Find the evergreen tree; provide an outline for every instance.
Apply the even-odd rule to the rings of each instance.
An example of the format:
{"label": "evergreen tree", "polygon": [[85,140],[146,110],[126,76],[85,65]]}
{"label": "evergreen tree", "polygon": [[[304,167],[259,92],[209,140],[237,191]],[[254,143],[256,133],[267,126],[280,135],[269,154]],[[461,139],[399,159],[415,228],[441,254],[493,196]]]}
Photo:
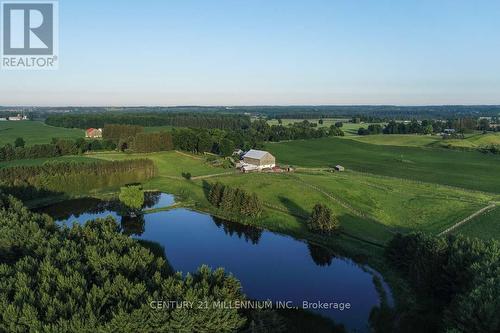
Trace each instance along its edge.
{"label": "evergreen tree", "polygon": [[216,302],[241,302],[246,300],[239,282],[234,277],[226,275],[221,268],[214,271],[202,266],[196,273],[184,277],[180,274],[174,274],[163,256],[157,256],[137,241],[120,233],[120,226],[111,218],[90,221],[83,225],[75,224],[70,228],[58,228],[49,216],[32,213],[18,201],[0,194],[0,332],[122,332],[126,333],[145,332],[237,332],[245,325],[246,319],[239,310],[221,307],[169,308],[155,309],[156,301],[170,301],[189,300],[197,304],[212,304]]}
{"label": "evergreen tree", "polygon": [[23,148],[25,146],[25,142],[23,138],[19,137],[17,138],[16,139],[14,145],[17,149],[19,147]]}
{"label": "evergreen tree", "polygon": [[331,210],[326,206],[318,203],[314,207],[310,218],[308,222],[308,226],[311,231],[322,233],[330,233],[336,230],[339,226],[338,220],[333,216]]}

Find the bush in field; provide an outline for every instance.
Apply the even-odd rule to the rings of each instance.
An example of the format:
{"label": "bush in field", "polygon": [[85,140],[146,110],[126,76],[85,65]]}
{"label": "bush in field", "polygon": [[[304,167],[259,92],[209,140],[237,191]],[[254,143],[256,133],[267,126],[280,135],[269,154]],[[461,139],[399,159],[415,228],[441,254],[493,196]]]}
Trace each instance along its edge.
{"label": "bush in field", "polygon": [[329,132],[330,136],[345,136],[345,134],[339,127],[335,126],[332,125]]}
{"label": "bush in field", "polygon": [[325,233],[331,233],[339,228],[339,223],[337,219],[332,214],[331,210],[326,206],[318,203],[314,207],[311,215],[309,220],[307,224],[309,229],[314,232]]}
{"label": "bush in field", "polygon": [[23,138],[19,137],[17,138],[16,139],[14,145],[17,149],[19,147],[23,147],[25,146],[25,142]]}
{"label": "bush in field", "polygon": [[119,200],[130,210],[137,211],[141,209],[144,203],[144,192],[140,186],[127,186],[121,188],[119,196]]}
{"label": "bush in field", "polygon": [[[193,274],[184,277],[179,274],[173,274],[164,258],[156,255],[137,241],[120,233],[120,226],[111,218],[91,221],[83,225],[75,224],[70,228],[58,228],[49,216],[31,213],[19,201],[0,195],[0,332],[189,332],[236,332],[245,325],[246,318],[236,309],[197,306],[197,304],[207,304],[242,301],[246,299],[242,293],[240,282],[233,277],[226,275],[222,269],[212,271],[204,266]],[[194,309],[172,308],[155,309],[156,301],[165,302],[187,300],[194,302]]]}

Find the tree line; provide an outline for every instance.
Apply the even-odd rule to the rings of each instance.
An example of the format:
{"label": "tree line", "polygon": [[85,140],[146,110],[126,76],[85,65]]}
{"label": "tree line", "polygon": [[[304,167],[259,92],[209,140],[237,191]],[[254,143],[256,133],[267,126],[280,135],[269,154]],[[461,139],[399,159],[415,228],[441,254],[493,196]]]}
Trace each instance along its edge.
{"label": "tree line", "polygon": [[86,193],[92,190],[117,187],[130,183],[140,182],[155,176],[156,170],[153,161],[146,159],[138,159],[134,160],[85,162],[81,163],[63,162],[53,162],[35,166],[20,166],[0,168],[0,189],[23,200],[28,200],[53,195]]}
{"label": "tree line", "polygon": [[[417,294],[419,302],[411,311],[415,311],[418,318],[414,318],[407,321],[409,326],[414,326],[417,319],[420,324],[419,331],[426,331],[491,333],[500,331],[500,322],[498,314],[500,307],[500,243],[496,241],[485,241],[458,236],[436,237],[420,233],[405,235],[396,235],[389,244],[386,250],[386,256],[390,264],[397,269],[406,277]],[[400,328],[400,331],[414,331],[409,329]]]}
{"label": "tree line", "polygon": [[65,139],[52,139],[52,142],[47,144],[38,144],[27,146],[22,138],[16,138],[14,145],[7,144],[0,148],[0,161],[6,161],[23,159],[46,158],[57,157],[67,155],[76,155],[91,151],[113,150],[116,149],[116,144],[108,140],[86,140],[82,138],[79,138],[75,140]]}
{"label": "tree line", "polygon": [[163,126],[205,128],[210,129],[214,128],[221,129],[235,129],[248,128],[251,122],[250,117],[240,114],[229,114],[198,112],[186,113],[151,112],[147,113],[115,112],[117,113],[104,112],[100,113],[64,114],[56,114],[50,115],[46,118],[45,123],[52,126],[71,128],[80,128],[84,129],[91,128],[102,128],[109,124],[136,125],[146,127]]}
{"label": "tree line", "polygon": [[230,130],[195,128],[174,128],[168,132],[152,133],[144,133],[141,127],[130,125],[119,125],[113,124],[104,126],[103,137],[110,140],[122,150],[129,150],[140,152],[146,152],[163,151],[175,149],[198,153],[211,153],[223,156],[231,156],[234,150],[238,148],[244,150],[263,147],[263,142],[317,138],[332,136],[344,136],[343,132],[337,125],[329,128],[322,127],[318,128],[316,123],[312,123],[307,120],[287,126],[279,125],[269,125],[265,120],[259,120],[252,123],[250,127],[245,129]]}
{"label": "tree line", "polygon": [[489,119],[463,118],[459,118],[457,119],[439,120],[425,119],[421,121],[414,119],[408,122],[396,122],[395,120],[391,120],[384,128],[378,124],[372,124],[365,128],[363,127],[358,130],[358,135],[389,134],[422,134],[424,135],[436,133],[443,133],[447,129],[453,129],[458,133],[469,133],[475,130],[488,131],[495,131],[500,130],[496,127],[492,127]]}
{"label": "tree line", "polygon": [[262,203],[255,194],[247,194],[244,190],[237,188],[232,188],[221,183],[218,182],[210,186],[208,197],[209,202],[215,207],[222,211],[224,215],[257,218],[262,214],[263,209],[263,205]]}

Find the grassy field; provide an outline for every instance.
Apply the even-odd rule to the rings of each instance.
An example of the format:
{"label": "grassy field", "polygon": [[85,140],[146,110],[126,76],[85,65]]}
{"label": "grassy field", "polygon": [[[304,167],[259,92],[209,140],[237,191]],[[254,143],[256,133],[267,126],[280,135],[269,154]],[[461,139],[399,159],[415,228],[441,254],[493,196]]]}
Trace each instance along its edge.
{"label": "grassy field", "polygon": [[144,131],[147,133],[154,133],[159,132],[168,131],[172,130],[173,127],[171,126],[157,126],[153,127],[144,127]]}
{"label": "grassy field", "polygon": [[486,134],[477,134],[469,136],[464,139],[460,139],[440,140],[434,143],[433,146],[449,148],[462,149],[474,149],[482,146],[495,145],[500,145],[500,133],[488,133]]}
{"label": "grassy field", "polygon": [[500,206],[497,206],[496,208],[485,213],[477,217],[465,224],[454,230],[454,233],[463,235],[471,237],[475,237],[480,238],[485,240],[496,239],[500,239]]}
{"label": "grassy field", "polygon": [[0,146],[10,143],[13,144],[16,138],[21,137],[24,139],[27,145],[50,143],[52,138],[74,139],[82,137],[85,135],[84,130],[63,128],[59,127],[54,127],[46,125],[42,122],[36,121],[2,121],[0,124]]}
{"label": "grassy field", "polygon": [[[180,195],[205,209],[208,205],[203,190],[203,183],[219,181],[257,194],[268,206],[266,217],[260,222],[264,226],[275,228],[284,232],[299,233],[305,231],[305,222],[315,204],[321,202],[328,205],[339,218],[344,229],[349,234],[374,242],[382,244],[389,240],[395,232],[406,232],[421,230],[437,234],[480,209],[499,196],[480,193],[437,185],[352,172],[336,173],[309,171],[298,172],[293,174],[253,174],[227,173],[232,170],[213,167],[206,162],[203,156],[193,155],[177,152],[163,152],[165,153],[139,154],[99,153],[91,156],[95,158],[110,160],[145,157],[154,160],[158,167],[159,175],[145,184],[146,188],[159,190]],[[189,172],[195,177],[203,176],[207,178],[187,181],[182,178],[182,172]]]}
{"label": "grassy field", "polygon": [[346,136],[345,138],[368,144],[396,146],[422,147],[434,144],[442,140],[442,138],[438,136],[412,135],[379,135],[357,136]]}
{"label": "grassy field", "polygon": [[445,140],[440,136],[415,135],[411,134],[403,135],[378,135],[360,136],[354,135],[346,136],[345,138],[368,144],[396,146],[421,147],[440,148],[463,149],[473,149],[487,145],[500,145],[500,133],[488,133],[486,134],[478,133],[467,134],[465,139],[453,139]]}
{"label": "grassy field", "polygon": [[153,160],[157,166],[161,177],[169,177],[182,178],[182,173],[186,172],[190,172],[194,177],[227,172],[233,170],[227,170],[219,168],[216,168],[205,162],[205,157],[198,155],[194,155],[173,151],[168,152],[144,154],[103,153],[96,153],[88,156],[96,158],[108,160],[116,160],[140,158],[147,158]]}
{"label": "grassy field", "polygon": [[477,152],[467,152],[439,149],[414,147],[383,146],[337,138],[324,138],[313,140],[305,140],[281,143],[266,144],[266,149],[272,152],[277,158],[278,164],[308,167],[330,167],[339,164],[344,166],[348,169],[367,173],[465,188],[496,193],[500,193],[500,155],[488,155]]}

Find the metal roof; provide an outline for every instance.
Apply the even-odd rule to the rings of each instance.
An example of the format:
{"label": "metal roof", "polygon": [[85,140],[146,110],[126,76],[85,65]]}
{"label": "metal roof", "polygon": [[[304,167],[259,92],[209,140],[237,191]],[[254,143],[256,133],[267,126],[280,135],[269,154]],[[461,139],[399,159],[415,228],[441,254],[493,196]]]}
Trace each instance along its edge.
{"label": "metal roof", "polygon": [[261,159],[268,153],[267,151],[255,150],[251,149],[253,150],[248,151],[244,156],[244,158]]}

